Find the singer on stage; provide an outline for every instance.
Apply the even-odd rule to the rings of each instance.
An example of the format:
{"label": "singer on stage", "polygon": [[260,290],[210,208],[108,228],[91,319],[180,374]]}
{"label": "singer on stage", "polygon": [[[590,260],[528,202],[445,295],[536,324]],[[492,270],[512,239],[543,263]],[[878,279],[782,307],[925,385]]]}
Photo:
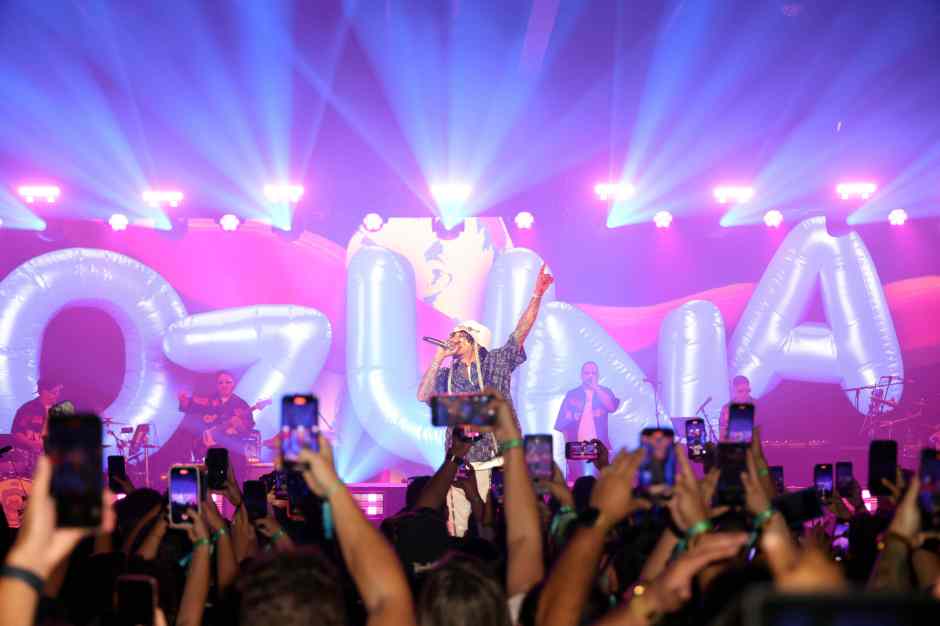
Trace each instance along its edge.
{"label": "singer on stage", "polygon": [[719,436],[721,441],[726,440],[728,436],[729,406],[732,403],[753,403],[754,399],[751,395],[750,381],[745,375],[737,375],[732,379],[731,388],[731,401],[722,407],[719,419]]}
{"label": "singer on stage", "polygon": [[[611,389],[599,385],[599,369],[596,363],[590,361],[583,364],[581,371],[582,385],[568,391],[559,410],[554,429],[562,433],[567,442],[600,440],[610,451],[611,447],[608,435],[608,415],[619,407],[620,402]],[[568,461],[568,479],[576,478],[585,473],[587,469],[586,464],[580,461]]]}

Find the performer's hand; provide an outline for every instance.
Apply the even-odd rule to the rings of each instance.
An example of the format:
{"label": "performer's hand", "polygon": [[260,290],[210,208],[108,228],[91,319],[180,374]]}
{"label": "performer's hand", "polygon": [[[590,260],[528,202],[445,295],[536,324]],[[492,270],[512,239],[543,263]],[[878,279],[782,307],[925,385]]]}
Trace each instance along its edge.
{"label": "performer's hand", "polygon": [[534,293],[535,296],[540,297],[544,295],[544,294],[553,283],[554,279],[552,275],[546,273],[546,265],[543,263],[536,281]]}

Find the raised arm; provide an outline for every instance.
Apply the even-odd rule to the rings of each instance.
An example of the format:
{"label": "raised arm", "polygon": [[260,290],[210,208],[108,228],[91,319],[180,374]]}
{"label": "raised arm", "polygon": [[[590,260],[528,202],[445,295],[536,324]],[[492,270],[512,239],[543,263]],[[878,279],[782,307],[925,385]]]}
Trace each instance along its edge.
{"label": "raised arm", "polygon": [[472,443],[464,440],[455,432],[452,438],[452,444],[443,464],[427,483],[416,501],[416,508],[427,508],[438,509],[443,505],[448,492],[455,478],[457,471],[465,456],[469,453]]}
{"label": "raised arm", "polygon": [[518,322],[513,334],[514,339],[519,345],[523,344],[536,320],[543,295],[555,280],[551,275],[546,273],[546,266],[543,264],[538,275],[533,295],[527,307]]}

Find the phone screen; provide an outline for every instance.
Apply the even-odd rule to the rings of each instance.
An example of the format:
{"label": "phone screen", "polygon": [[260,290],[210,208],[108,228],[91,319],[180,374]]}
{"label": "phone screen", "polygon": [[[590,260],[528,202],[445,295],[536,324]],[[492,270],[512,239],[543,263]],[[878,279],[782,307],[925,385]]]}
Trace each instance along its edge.
{"label": "phone screen", "polygon": [[836,462],[836,486],[842,496],[846,496],[848,491],[851,487],[852,481],[854,480],[853,473],[853,464],[850,462]]}
{"label": "phone screen", "polygon": [[833,488],[833,469],[831,464],[818,464],[814,466],[814,484],[821,499],[826,500],[832,498]]}
{"label": "phone screen", "polygon": [[921,485],[918,501],[921,512],[923,530],[933,531],[940,530],[940,452],[933,449],[923,449],[921,453],[921,460],[919,473]]}
{"label": "phone screen", "polygon": [[490,485],[493,495],[498,503],[502,504],[504,495],[504,475],[501,468],[494,468],[491,473],[490,478],[491,481]]}
{"label": "phone screen", "polygon": [[58,527],[95,527],[100,524],[102,499],[101,422],[97,415],[85,414],[50,416],[46,452],[52,464],[50,491],[56,502]]}
{"label": "phone screen", "polygon": [[552,478],[553,472],[553,458],[552,454],[553,436],[549,434],[537,434],[535,435],[525,435],[524,439],[525,445],[525,456],[530,475],[534,478],[539,479],[548,480]]}
{"label": "phone screen", "polygon": [[770,466],[768,469],[771,479],[774,483],[777,495],[781,495],[785,493],[784,467],[779,465],[775,466]]}
{"label": "phone screen", "polygon": [[494,397],[490,394],[476,393],[459,393],[457,394],[441,394],[432,396],[430,402],[432,421],[432,425],[437,427],[461,425],[482,426],[489,426],[495,423],[495,413],[490,407]]}
{"label": "phone screen", "polygon": [[186,513],[187,507],[200,511],[200,480],[198,467],[190,465],[176,465],[171,467],[169,482],[169,500],[170,524],[174,526],[184,526],[191,525],[192,521]]}
{"label": "phone screen", "polygon": [[724,442],[719,444],[717,453],[719,472],[719,481],[716,493],[717,505],[737,506],[744,503],[744,490],[740,475],[746,471],[746,453],[749,446],[745,443],[730,443]]}
{"label": "phone screen", "polygon": [[687,449],[690,459],[698,459],[703,458],[706,454],[706,447],[707,440],[704,420],[698,418],[687,420],[685,426],[685,433]]}
{"label": "phone screen", "polygon": [[640,443],[645,451],[644,459],[638,470],[638,486],[641,491],[649,492],[653,495],[666,495],[675,483],[675,473],[676,461],[674,447],[674,433],[671,429],[647,428],[641,432]]}
{"label": "phone screen", "polygon": [[750,443],[752,438],[755,410],[754,405],[749,403],[731,403],[729,407],[728,436],[728,441],[734,443],[739,443],[741,442]]}
{"label": "phone screen", "polygon": [[243,499],[245,508],[248,515],[249,519],[253,521],[267,516],[268,505],[267,504],[267,493],[264,483],[259,480],[249,480],[244,482],[243,487]]}
{"label": "phone screen", "polygon": [[135,626],[139,625],[150,626],[154,623],[156,590],[156,580],[150,576],[132,575],[123,575],[118,577],[115,585],[117,622],[121,626]]}
{"label": "phone screen", "polygon": [[229,463],[228,450],[224,448],[209,448],[206,454],[205,461],[207,473],[207,485],[210,490],[223,490],[227,482],[228,465]]}
{"label": "phone screen", "polygon": [[886,496],[891,495],[891,491],[882,484],[882,479],[886,479],[892,483],[896,481],[897,461],[897,443],[892,440],[878,440],[870,442],[869,455],[869,476],[868,489],[873,496]]}
{"label": "phone screen", "polygon": [[599,455],[599,451],[597,442],[591,441],[566,442],[565,449],[565,455],[567,460],[596,460]]}
{"label": "phone screen", "polygon": [[282,397],[281,416],[281,427],[280,442],[282,459],[289,464],[298,462],[301,450],[308,448],[315,451],[319,451],[318,400],[314,395],[290,395]]}

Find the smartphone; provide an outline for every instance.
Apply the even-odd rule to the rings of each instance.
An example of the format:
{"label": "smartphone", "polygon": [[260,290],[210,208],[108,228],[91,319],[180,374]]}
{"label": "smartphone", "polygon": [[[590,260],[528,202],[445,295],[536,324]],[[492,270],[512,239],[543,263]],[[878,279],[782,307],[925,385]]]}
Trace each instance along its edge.
{"label": "smartphone", "polygon": [[675,483],[675,476],[676,460],[674,446],[674,430],[662,428],[646,428],[641,432],[640,443],[645,451],[644,459],[638,470],[638,490],[642,493],[655,496],[666,496],[671,492],[671,488]]}
{"label": "smartphone", "polygon": [[751,443],[754,422],[755,408],[753,404],[749,403],[731,403],[729,406],[728,429],[728,441],[734,443]]}
{"label": "smartphone", "polygon": [[46,452],[52,464],[52,475],[50,485],[50,492],[56,503],[57,527],[96,527],[100,525],[102,513],[103,472],[101,457],[101,422],[98,416],[91,414],[50,416],[46,446]]}
{"label": "smartphone", "polygon": [[432,425],[437,427],[462,425],[481,426],[490,426],[495,423],[496,413],[490,406],[494,399],[491,394],[481,393],[456,393],[435,395],[430,398]]}
{"label": "smartphone", "polygon": [[205,457],[205,461],[207,478],[207,486],[209,490],[218,491],[224,490],[227,482],[229,460],[228,451],[226,448],[213,447],[208,449]]}
{"label": "smartphone", "polygon": [[490,486],[493,496],[498,504],[502,504],[504,497],[504,476],[502,468],[493,468],[493,469],[490,475]]}
{"label": "smartphone", "polygon": [[553,436],[550,434],[537,434],[533,435],[525,435],[524,439],[525,451],[525,457],[529,472],[533,479],[537,479],[550,480],[553,475]]}
{"label": "smartphone", "polygon": [[853,464],[850,462],[841,461],[836,463],[835,474],[835,481],[836,487],[842,496],[847,496],[854,479],[853,472]]}
{"label": "smartphone", "polygon": [[286,470],[278,470],[274,472],[273,491],[274,499],[284,501],[288,500],[287,479],[289,472]]}
{"label": "smartphone", "polygon": [[594,441],[580,441],[576,442],[568,442],[565,446],[565,455],[567,460],[596,460],[599,456],[599,452],[598,443]]}
{"label": "smartphone", "polygon": [[184,527],[192,525],[192,521],[186,511],[187,507],[201,512],[202,490],[202,485],[198,466],[192,465],[173,465],[170,470],[169,483],[169,526],[174,527]]}
{"label": "smartphone", "polygon": [[312,494],[301,473],[296,471],[290,471],[286,474],[288,509],[288,516],[293,519],[304,519],[304,503]]}
{"label": "smartphone", "polygon": [[921,452],[919,474],[921,483],[918,501],[922,519],[922,529],[926,531],[933,531],[940,530],[940,451],[925,448]]}
{"label": "smartphone", "polygon": [[685,426],[685,435],[688,454],[691,460],[698,460],[703,459],[706,455],[706,449],[707,437],[705,423],[702,418],[694,418],[686,421]]}
{"label": "smartphone", "polygon": [[259,480],[248,480],[243,483],[243,502],[248,516],[251,521],[266,517],[268,512],[267,491],[263,482]]}
{"label": "smartphone", "polygon": [[927,595],[885,593],[873,594],[849,593],[784,594],[768,588],[756,587],[741,595],[741,623],[751,626],[851,626],[877,624],[883,626],[931,626],[936,623],[937,602]]}
{"label": "smartphone", "polygon": [[115,477],[126,478],[126,473],[125,458],[120,455],[109,455],[107,458],[107,463],[108,485],[110,490],[115,493],[123,493],[124,489],[119,483],[114,480]]}
{"label": "smartphone", "polygon": [[745,497],[744,489],[740,474],[746,472],[746,453],[750,444],[742,443],[720,442],[717,448],[717,462],[720,474],[715,496],[716,505],[739,506],[744,505]]}
{"label": "smartphone", "polygon": [[788,493],[775,497],[772,501],[774,508],[781,512],[790,527],[794,527],[823,516],[823,510],[818,490],[814,487]]}
{"label": "smartphone", "polygon": [[157,581],[153,577],[141,575],[122,575],[117,578],[115,585],[115,609],[118,626],[152,626],[154,622],[155,612],[158,600],[157,587]]}
{"label": "smartphone", "polygon": [[868,489],[873,496],[888,496],[892,495],[890,490],[882,484],[882,479],[886,479],[892,483],[896,481],[897,465],[897,442],[892,440],[875,440],[870,443],[869,452],[869,468]]}
{"label": "smartphone", "polygon": [[306,448],[319,451],[318,399],[310,394],[283,396],[281,406],[281,430],[279,439],[281,459],[288,468],[298,463],[300,452]]}
{"label": "smartphone", "polygon": [[776,466],[769,466],[768,469],[771,479],[775,486],[776,492],[779,496],[786,492],[784,477],[784,466],[778,465]]}
{"label": "smartphone", "polygon": [[831,499],[833,491],[833,469],[832,464],[827,463],[825,464],[816,464],[814,467],[814,484],[821,500],[826,501]]}

